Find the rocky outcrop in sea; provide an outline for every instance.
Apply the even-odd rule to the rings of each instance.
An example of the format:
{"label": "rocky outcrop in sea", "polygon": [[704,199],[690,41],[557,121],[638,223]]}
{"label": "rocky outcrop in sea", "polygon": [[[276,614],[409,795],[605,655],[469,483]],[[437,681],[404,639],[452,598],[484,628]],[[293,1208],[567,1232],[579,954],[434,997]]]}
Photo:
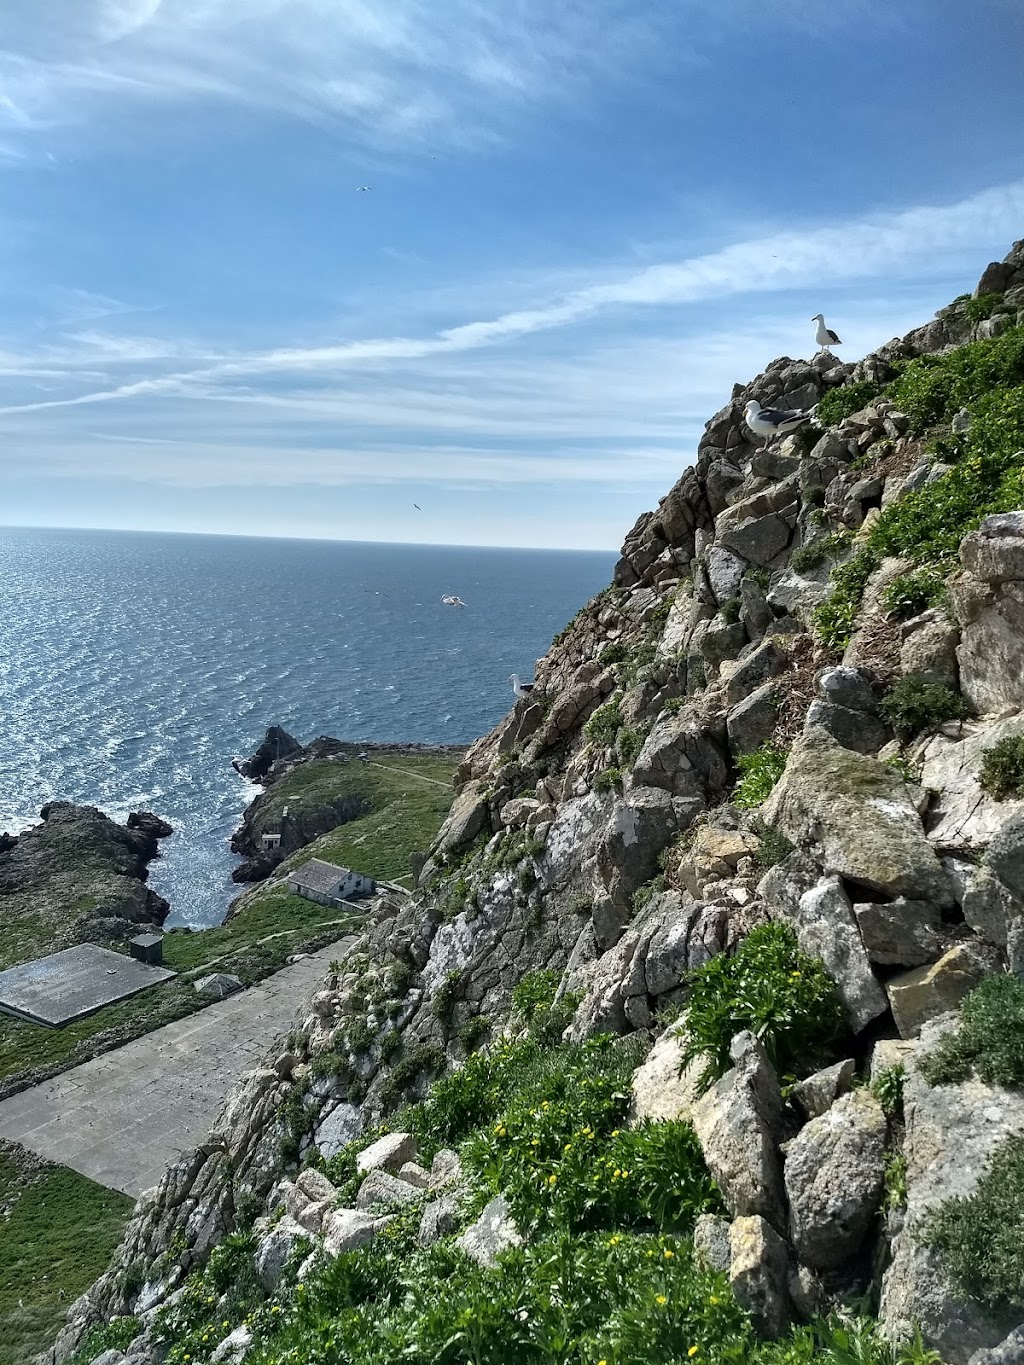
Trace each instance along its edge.
{"label": "rocky outcrop in sea", "polygon": [[[51,1361],[67,1361],[94,1323],[131,1313],[139,1326],[126,1360],[153,1362],[214,1247],[239,1229],[253,1239],[253,1269],[268,1303],[299,1315],[294,1285],[349,1250],[369,1246],[415,1206],[421,1246],[449,1237],[455,1253],[487,1268],[544,1235],[542,1223],[525,1224],[504,1188],[466,1214],[468,1155],[442,1147],[427,1160],[412,1132],[377,1133],[489,1041],[507,1047],[529,1026],[531,990],[544,978],[571,1046],[611,1034],[638,1051],[624,1125],[688,1124],[718,1194],[692,1227],[695,1263],[717,1272],[762,1336],[866,1304],[887,1340],[921,1337],[951,1365],[1008,1359],[1024,1305],[967,1292],[942,1250],[936,1217],[984,1188],[997,1154],[1024,1138],[1024,1067],[972,1064],[967,1038],[1022,1028],[1019,1017],[971,1005],[1024,976],[1024,344],[1024,242],[967,297],[852,367],[831,357],[775,361],[708,422],[694,465],[628,535],[612,583],[567,626],[538,667],[535,689],[465,755],[453,806],[407,903],[381,913],[312,1000],[301,1031],[243,1083],[206,1141],[142,1200],[110,1271],[74,1306]],[[776,407],[820,406],[818,428],[765,450],[753,445],[741,413],[748,398]],[[777,1022],[777,997],[815,980],[821,1010],[799,1012],[799,1038]],[[243,1359],[256,1330],[217,1313],[216,1359]],[[717,998],[743,979],[736,1026],[717,1022],[718,1050],[699,1050]],[[784,981],[767,964],[792,939]],[[350,1151],[343,1178],[317,1168]]]}

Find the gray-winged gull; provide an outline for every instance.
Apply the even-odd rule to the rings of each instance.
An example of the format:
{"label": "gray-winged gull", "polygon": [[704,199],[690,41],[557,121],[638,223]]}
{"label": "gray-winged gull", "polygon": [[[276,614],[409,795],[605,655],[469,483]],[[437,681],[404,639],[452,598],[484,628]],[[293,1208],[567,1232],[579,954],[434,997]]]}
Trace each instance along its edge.
{"label": "gray-winged gull", "polygon": [[818,324],[815,334],[815,341],[821,350],[830,353],[831,346],[843,344],[837,334],[826,326],[824,316],[820,313],[810,319]]}
{"label": "gray-winged gull", "polygon": [[761,408],[757,400],[749,400],[745,406],[744,415],[747,426],[756,435],[765,437],[765,449],[772,438],[785,435],[797,429],[812,418],[812,411],[784,410],[769,408]]}
{"label": "gray-winged gull", "polygon": [[467,606],[460,596],[446,594],[441,597],[441,603],[446,605],[462,607]]}
{"label": "gray-winged gull", "polygon": [[513,690],[516,697],[521,699],[530,696],[534,688],[534,684],[528,683],[524,683],[520,678],[518,674],[514,673],[510,676],[509,680],[513,685]]}

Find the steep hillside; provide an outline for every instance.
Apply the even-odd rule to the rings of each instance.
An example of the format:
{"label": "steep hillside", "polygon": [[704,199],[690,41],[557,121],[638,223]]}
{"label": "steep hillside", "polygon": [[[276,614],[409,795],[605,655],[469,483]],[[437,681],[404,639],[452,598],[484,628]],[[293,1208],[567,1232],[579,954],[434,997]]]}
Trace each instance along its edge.
{"label": "steep hillside", "polygon": [[[323,988],[275,1065],[251,1074],[206,1142],[141,1203],[109,1272],[74,1309],[51,1360],[85,1362],[116,1341],[132,1365],[148,1362],[547,1362],[551,1365],[667,1365],[685,1361],[982,1362],[1024,1317],[1024,242],[967,296],[862,362],[776,360],[709,421],[695,464],[628,536],[612,583],[565,628],[538,669],[536,689],[464,757],[454,806],[431,851],[413,903],[378,918]],[[819,426],[763,451],[752,444],[741,410],[751,396],[765,405],[818,406]]]}

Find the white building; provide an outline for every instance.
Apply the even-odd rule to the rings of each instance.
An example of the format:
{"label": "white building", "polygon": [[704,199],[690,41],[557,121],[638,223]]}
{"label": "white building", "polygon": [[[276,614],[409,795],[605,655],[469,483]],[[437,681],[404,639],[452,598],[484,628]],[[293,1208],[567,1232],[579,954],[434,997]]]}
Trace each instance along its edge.
{"label": "white building", "polygon": [[354,871],[317,859],[312,859],[288,875],[287,888],[293,893],[321,904],[331,906],[339,905],[344,901],[372,894],[377,889],[374,879]]}

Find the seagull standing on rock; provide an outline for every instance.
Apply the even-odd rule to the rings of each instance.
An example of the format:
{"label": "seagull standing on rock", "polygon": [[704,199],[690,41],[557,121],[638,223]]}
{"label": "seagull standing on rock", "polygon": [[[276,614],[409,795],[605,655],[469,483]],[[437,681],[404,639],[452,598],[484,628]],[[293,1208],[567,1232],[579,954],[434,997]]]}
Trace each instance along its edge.
{"label": "seagull standing on rock", "polygon": [[532,693],[534,689],[534,684],[528,683],[524,683],[520,678],[518,674],[514,673],[510,676],[509,680],[513,685],[513,692],[518,699],[529,697]]}
{"label": "seagull standing on rock", "polygon": [[826,326],[824,316],[820,313],[810,319],[818,324],[815,333],[815,340],[821,351],[831,354],[831,346],[843,344],[837,334]]}
{"label": "seagull standing on rock", "polygon": [[749,400],[745,406],[744,417],[748,428],[756,435],[765,437],[764,449],[766,449],[772,438],[788,434],[812,419],[813,409],[808,411],[761,408],[757,400]]}

